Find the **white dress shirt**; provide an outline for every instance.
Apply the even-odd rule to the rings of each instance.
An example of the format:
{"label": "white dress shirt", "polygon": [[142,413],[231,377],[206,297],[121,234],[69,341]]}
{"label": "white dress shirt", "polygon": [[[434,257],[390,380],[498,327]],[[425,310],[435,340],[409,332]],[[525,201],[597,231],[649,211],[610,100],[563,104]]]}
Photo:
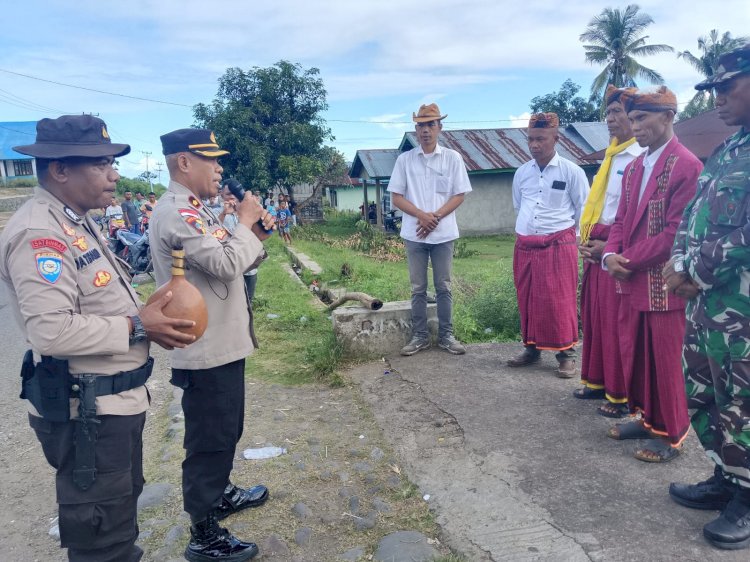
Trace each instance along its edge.
{"label": "white dress shirt", "polygon": [[588,179],[580,166],[556,154],[542,171],[534,159],[518,168],[513,178],[512,191],[514,208],[517,214],[516,233],[520,235],[546,235],[561,231],[578,224],[589,189]]}
{"label": "white dress shirt", "polygon": [[639,191],[638,200],[640,205],[646,187],[651,177],[655,164],[665,149],[669,141],[668,141],[654,152],[648,152],[644,158],[643,163],[644,171]]}
{"label": "white dress shirt", "polygon": [[625,167],[645,150],[636,142],[629,146],[623,151],[613,157],[611,162],[606,193],[604,205],[599,221],[600,224],[609,225],[613,224],[615,219],[621,195],[622,183]]}
{"label": "white dress shirt", "polygon": [[[396,162],[388,187],[388,192],[400,194],[419,209],[425,212],[436,212],[453,196],[470,192],[472,190],[463,160],[459,153],[453,150],[437,145],[433,153],[425,154],[420,146],[399,155]],[[403,214],[401,236],[406,240],[434,244],[438,244],[456,239],[460,236],[454,212],[442,217],[435,229],[424,239],[417,238],[417,218],[407,213]]]}

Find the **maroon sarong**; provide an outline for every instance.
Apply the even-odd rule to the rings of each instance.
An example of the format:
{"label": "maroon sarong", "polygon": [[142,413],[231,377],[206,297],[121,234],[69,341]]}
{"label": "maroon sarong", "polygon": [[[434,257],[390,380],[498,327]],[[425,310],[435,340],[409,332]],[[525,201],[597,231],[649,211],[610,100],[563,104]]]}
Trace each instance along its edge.
{"label": "maroon sarong", "polygon": [[526,345],[535,345],[538,349],[565,350],[574,347],[578,341],[577,299],[578,265],[575,227],[552,234],[540,236],[517,236],[514,251],[513,271],[520,315],[523,341]]}
{"label": "maroon sarong", "polygon": [[[615,290],[615,280],[598,264],[585,263],[582,281],[581,296],[581,316],[583,332],[583,342],[581,358],[581,380],[590,389],[604,389],[607,399],[614,403],[627,403],[627,396],[620,355],[618,317],[620,297]],[[596,224],[591,231],[590,239],[607,241],[610,225]]]}
{"label": "maroon sarong", "polygon": [[690,425],[684,379],[681,364],[682,344],[685,331],[685,313],[682,309],[659,312],[635,311],[630,304],[631,295],[623,294],[618,318],[622,327],[619,338],[621,349],[622,366],[627,389],[628,405],[631,412],[641,411],[645,426],[654,433],[666,437],[674,446],[679,444],[686,438]]}

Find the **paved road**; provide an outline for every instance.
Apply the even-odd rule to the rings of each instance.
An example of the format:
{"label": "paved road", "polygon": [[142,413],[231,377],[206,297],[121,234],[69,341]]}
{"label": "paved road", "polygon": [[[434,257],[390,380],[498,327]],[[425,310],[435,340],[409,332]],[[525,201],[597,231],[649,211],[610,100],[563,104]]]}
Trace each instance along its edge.
{"label": "paved road", "polygon": [[434,348],[410,358],[389,357],[391,372],[384,375],[389,363],[360,365],[353,374],[404,465],[408,475],[429,497],[449,544],[475,561],[535,560],[554,561],[662,561],[748,561],[750,551],[731,552],[715,550],[703,541],[701,527],[719,513],[685,509],[672,502],[666,493],[670,480],[694,482],[707,477],[713,470],[692,434],[681,457],[666,465],[646,464],[631,457],[636,442],[617,442],[605,437],[606,428],[613,422],[595,414],[596,401],[583,401],[571,397],[577,381],[557,379],[551,372],[555,362],[550,354],[541,365],[518,370],[505,367],[505,361],[518,352],[519,345],[486,344],[469,346],[468,355],[456,358]]}

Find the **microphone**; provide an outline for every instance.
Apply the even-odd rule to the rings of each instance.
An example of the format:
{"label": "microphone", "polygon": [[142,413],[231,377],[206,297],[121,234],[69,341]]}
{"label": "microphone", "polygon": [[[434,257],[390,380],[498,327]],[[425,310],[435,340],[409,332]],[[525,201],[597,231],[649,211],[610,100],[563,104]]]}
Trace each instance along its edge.
{"label": "microphone", "polygon": [[[224,186],[241,202],[245,198],[246,191],[240,182],[236,179],[230,178],[224,182]],[[258,223],[264,230],[265,232],[269,234],[273,233],[273,228],[266,230],[262,220],[259,220]]]}

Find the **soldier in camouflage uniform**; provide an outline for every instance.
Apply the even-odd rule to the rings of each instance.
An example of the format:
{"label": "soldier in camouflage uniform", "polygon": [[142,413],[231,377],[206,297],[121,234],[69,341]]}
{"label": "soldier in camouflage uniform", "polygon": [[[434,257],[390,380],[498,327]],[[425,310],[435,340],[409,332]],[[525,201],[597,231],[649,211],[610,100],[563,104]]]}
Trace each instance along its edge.
{"label": "soldier in camouflage uniform", "polygon": [[679,296],[688,299],[686,332],[683,351],[683,366],[692,425],[708,455],[716,464],[714,476],[696,485],[670,484],[669,494],[676,502],[691,508],[723,510],[718,518],[704,526],[704,537],[714,546],[727,549],[738,549],[750,546],[750,91],[750,43],[721,57],[717,73],[695,87],[700,90],[714,88],[719,117],[728,125],[743,127],[718,147],[707,163],[699,180],[696,196],[686,209],[675,242],[672,259],[664,271],[667,287]]}

